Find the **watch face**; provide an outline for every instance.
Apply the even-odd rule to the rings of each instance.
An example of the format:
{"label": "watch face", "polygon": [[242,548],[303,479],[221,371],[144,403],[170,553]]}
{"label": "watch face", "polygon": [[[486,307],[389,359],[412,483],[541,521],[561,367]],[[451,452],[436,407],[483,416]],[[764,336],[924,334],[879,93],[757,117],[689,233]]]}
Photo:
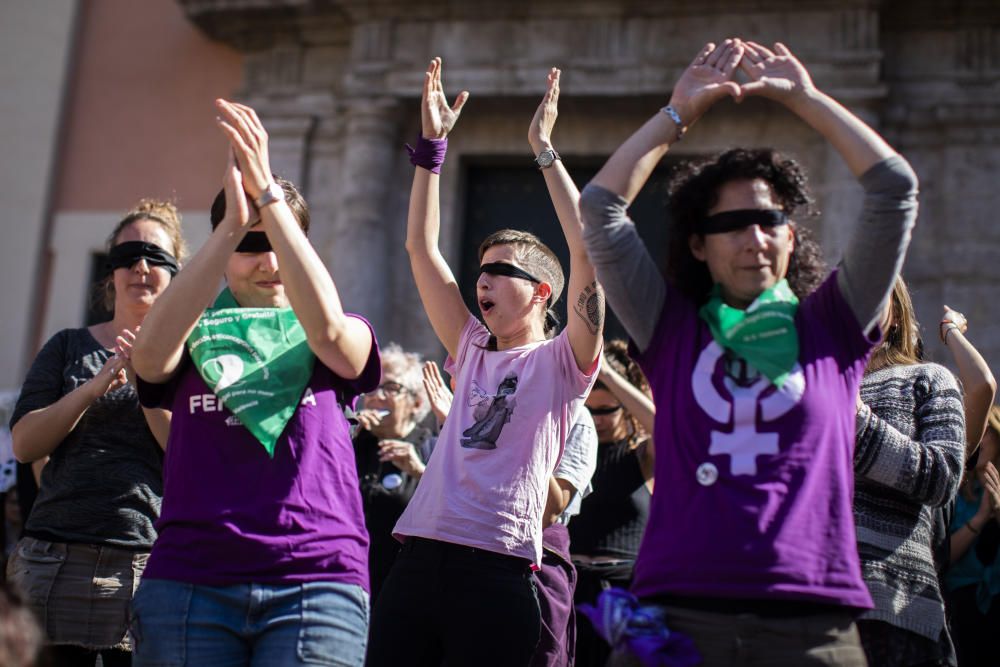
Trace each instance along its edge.
{"label": "watch face", "polygon": [[550,167],[554,160],[553,151],[546,149],[541,152],[536,159],[536,162],[540,168]]}

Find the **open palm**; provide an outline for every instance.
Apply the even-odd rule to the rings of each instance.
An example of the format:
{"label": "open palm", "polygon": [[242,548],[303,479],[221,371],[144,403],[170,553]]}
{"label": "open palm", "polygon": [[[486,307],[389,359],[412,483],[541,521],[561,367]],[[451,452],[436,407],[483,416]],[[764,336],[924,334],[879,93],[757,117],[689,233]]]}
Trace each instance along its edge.
{"label": "open palm", "polygon": [[742,41],[728,39],[719,46],[708,42],[684,72],[675,86],[670,103],[680,116],[687,127],[692,124],[716,102],[726,96],[738,97],[740,89],[738,84],[732,81],[732,77],[743,53]]}
{"label": "open palm", "polygon": [[425,82],[422,99],[422,133],[425,139],[442,139],[446,137],[454,126],[469,95],[467,91],[461,92],[457,97],[454,105],[449,105],[444,93],[441,80],[442,60],[438,57],[432,60],[425,75]]}
{"label": "open palm", "polygon": [[773,51],[755,42],[746,42],[743,57],[740,63],[740,67],[752,81],[741,86],[741,95],[759,95],[779,101],[788,101],[803,92],[815,88],[806,69],[796,57],[782,43],[776,43]]}

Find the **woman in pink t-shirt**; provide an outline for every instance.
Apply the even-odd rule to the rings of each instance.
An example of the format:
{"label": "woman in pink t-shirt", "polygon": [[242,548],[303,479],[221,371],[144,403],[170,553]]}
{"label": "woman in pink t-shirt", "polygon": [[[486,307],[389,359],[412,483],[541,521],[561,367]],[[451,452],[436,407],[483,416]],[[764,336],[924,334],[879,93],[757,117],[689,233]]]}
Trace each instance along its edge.
{"label": "woman in pink t-shirt", "polygon": [[551,70],[546,97],[528,133],[567,241],[571,256],[569,324],[561,334],[551,338],[556,323],[548,314],[563,288],[563,272],[555,255],[534,234],[502,229],[485,240],[479,250],[480,272],[475,291],[485,326],[467,309],[454,277],[439,250],[439,169],[443,161],[447,138],[469,94],[463,91],[450,107],[441,88],[441,59],[434,59],[427,70],[422,101],[422,133],[410,159],[416,167],[411,195],[406,243],[416,283],[433,328],[451,357],[450,371],[456,378],[455,399],[421,483],[393,533],[405,543],[373,611],[368,662],[369,666],[463,664],[515,666],[528,664],[539,637],[539,608],[530,568],[541,561],[542,516],[551,478],[576,411],[580,409],[597,373],[604,316],[604,300],[583,245],[577,206],[578,193],[551,144],[559,70]]}

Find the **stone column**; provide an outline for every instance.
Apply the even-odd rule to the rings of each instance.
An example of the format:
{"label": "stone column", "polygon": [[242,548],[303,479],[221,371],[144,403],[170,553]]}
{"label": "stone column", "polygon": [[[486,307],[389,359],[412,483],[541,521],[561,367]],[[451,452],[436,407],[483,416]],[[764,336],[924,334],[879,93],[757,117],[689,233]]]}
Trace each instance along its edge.
{"label": "stone column", "polygon": [[340,195],[333,221],[326,259],[347,308],[362,313],[371,320],[377,331],[383,331],[389,323],[393,286],[392,273],[395,269],[389,260],[387,237],[388,218],[393,215],[389,187],[398,153],[398,102],[392,98],[358,99],[349,102],[343,116],[344,135],[338,173],[334,175]]}

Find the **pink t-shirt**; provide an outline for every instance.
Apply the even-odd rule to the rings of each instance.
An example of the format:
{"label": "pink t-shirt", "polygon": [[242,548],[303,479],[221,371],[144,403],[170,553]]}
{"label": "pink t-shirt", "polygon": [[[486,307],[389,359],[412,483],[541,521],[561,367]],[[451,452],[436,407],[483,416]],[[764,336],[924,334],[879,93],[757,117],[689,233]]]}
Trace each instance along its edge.
{"label": "pink t-shirt", "polygon": [[576,411],[580,409],[596,377],[598,362],[587,375],[579,371],[565,330],[556,338],[501,351],[485,350],[491,333],[472,315],[461,333],[456,359],[448,370],[457,378],[455,400],[415,494],[393,530],[396,537],[415,536],[470,546],[530,560],[534,565],[541,562],[541,522],[550,477],[560,457]]}

